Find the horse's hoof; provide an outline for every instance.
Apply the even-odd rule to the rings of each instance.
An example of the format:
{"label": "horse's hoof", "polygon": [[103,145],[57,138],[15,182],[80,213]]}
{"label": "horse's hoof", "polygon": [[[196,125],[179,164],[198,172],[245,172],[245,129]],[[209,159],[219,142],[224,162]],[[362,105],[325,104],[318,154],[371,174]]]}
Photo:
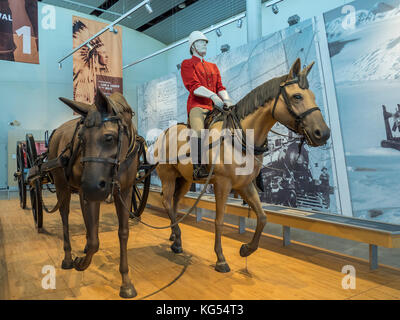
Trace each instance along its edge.
{"label": "horse's hoof", "polygon": [[169,239],[169,241],[175,241],[176,237],[174,233],[172,233]]}
{"label": "horse's hoof", "polygon": [[82,268],[81,265],[84,259],[85,258],[78,257],[77,256],[73,262],[73,265],[75,269],[75,270],[80,271],[84,271],[85,269],[86,268]]}
{"label": "horse's hoof", "polygon": [[243,244],[240,249],[240,256],[242,257],[246,257],[252,254],[255,250],[250,248],[248,245],[249,244]]}
{"label": "horse's hoof", "polygon": [[219,272],[224,273],[230,272],[230,268],[228,264],[225,262],[221,263],[217,263],[215,267],[215,270]]}
{"label": "horse's hoof", "polygon": [[127,285],[129,286],[121,286],[120,291],[120,297],[125,298],[133,298],[137,296],[137,293],[133,285],[131,284]]}
{"label": "horse's hoof", "polygon": [[83,251],[85,254],[86,254],[88,250],[88,246],[86,245]]}
{"label": "horse's hoof", "polygon": [[177,253],[182,253],[183,251],[182,247],[175,244],[173,244],[171,245],[171,249],[174,253],[179,254]]}
{"label": "horse's hoof", "polygon": [[71,260],[67,261],[69,260],[63,260],[62,263],[61,268],[64,269],[72,269],[74,266],[74,262]]}
{"label": "horse's hoof", "polygon": [[44,229],[42,228],[38,228],[37,231],[39,233],[44,233]]}

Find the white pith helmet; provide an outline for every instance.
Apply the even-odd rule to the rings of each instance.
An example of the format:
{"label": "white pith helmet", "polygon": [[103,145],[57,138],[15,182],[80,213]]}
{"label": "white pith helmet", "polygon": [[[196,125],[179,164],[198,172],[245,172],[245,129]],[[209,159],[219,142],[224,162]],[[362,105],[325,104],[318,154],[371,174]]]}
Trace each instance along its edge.
{"label": "white pith helmet", "polygon": [[190,51],[194,42],[200,40],[205,40],[208,44],[208,40],[206,36],[200,31],[193,31],[189,36],[189,49]]}

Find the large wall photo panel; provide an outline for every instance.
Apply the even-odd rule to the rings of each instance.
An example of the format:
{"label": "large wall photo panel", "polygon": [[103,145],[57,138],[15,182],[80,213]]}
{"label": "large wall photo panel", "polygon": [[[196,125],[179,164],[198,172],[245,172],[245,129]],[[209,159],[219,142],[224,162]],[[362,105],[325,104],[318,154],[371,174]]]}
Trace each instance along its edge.
{"label": "large wall photo panel", "polygon": [[381,1],[373,0],[358,0],[324,14],[326,32],[337,97],[338,110],[343,140],[353,215],[360,218],[373,219],[393,223],[400,223],[400,187],[398,182],[400,178],[400,64],[400,1],[396,0]]}

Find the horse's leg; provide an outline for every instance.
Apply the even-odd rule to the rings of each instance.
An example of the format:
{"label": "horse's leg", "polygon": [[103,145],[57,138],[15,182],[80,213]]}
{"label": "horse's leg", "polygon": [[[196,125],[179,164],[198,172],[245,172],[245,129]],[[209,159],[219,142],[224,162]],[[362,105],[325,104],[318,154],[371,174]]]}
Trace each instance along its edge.
{"label": "horse's leg", "polygon": [[258,248],[259,242],[260,237],[266,223],[267,219],[262,207],[258,193],[253,183],[251,183],[245,188],[238,191],[242,198],[247,202],[257,215],[257,224],[255,232],[253,238],[250,243],[241,245],[240,254],[242,257],[246,257],[253,253]]}
{"label": "horse's leg", "polygon": [[[173,197],[173,206],[172,211],[170,217],[171,223],[175,223],[177,214],[178,206],[179,202],[185,194],[189,191],[191,186],[191,182],[189,182],[183,178],[178,178],[175,183],[175,191]],[[175,242],[171,245],[171,249],[176,253],[182,252],[181,231],[178,223],[175,227],[171,227],[172,231],[170,240]]]}
{"label": "horse's leg", "polygon": [[226,261],[222,251],[221,237],[223,228],[223,221],[225,210],[226,201],[231,189],[231,185],[230,180],[221,178],[218,182],[214,184],[214,191],[216,203],[215,233],[215,245],[214,249],[217,256],[217,261],[215,269],[216,271],[224,273],[231,271]]}
{"label": "horse's leg", "polygon": [[[175,223],[175,216],[173,208],[173,199],[175,191],[176,181],[176,176],[171,174],[159,174],[160,178],[162,182],[162,203],[167,212],[172,224]],[[174,246],[176,240],[176,236],[175,232],[180,232],[179,227],[177,229],[175,225],[175,227],[171,227],[171,233],[170,240],[175,242],[171,246],[171,250],[176,253],[182,252],[182,248]]]}
{"label": "horse's leg", "polygon": [[57,192],[57,199],[60,203],[60,207],[59,209],[62,221],[63,227],[63,231],[64,249],[65,255],[61,265],[62,269],[73,269],[73,262],[71,252],[71,246],[69,236],[69,218],[70,204],[71,194],[69,188],[63,188],[61,191],[60,188],[56,188]]}
{"label": "horse's leg", "polygon": [[[120,290],[120,296],[124,298],[131,298],[136,297],[137,293],[133,285],[130,280],[129,275],[129,270],[127,254],[127,244],[129,236],[129,211],[125,208],[131,208],[132,194],[132,187],[131,187],[121,193],[121,197],[115,196],[114,201],[118,217],[119,224],[119,228],[118,233],[120,244],[120,268],[119,268],[122,278],[122,284]],[[124,203],[122,205],[121,199]]]}
{"label": "horse's leg", "polygon": [[86,228],[87,234],[87,251],[85,257],[77,257],[74,261],[74,266],[76,270],[80,271],[84,271],[90,265],[93,255],[98,251],[99,245],[98,231],[99,223],[99,216],[100,202],[93,202],[84,200],[84,209],[82,212]]}
{"label": "horse's leg", "polygon": [[[80,204],[82,213],[83,215],[84,205],[84,200],[82,192],[80,192],[79,195]],[[86,254],[88,249],[87,243],[88,239],[88,234],[86,231],[86,244],[84,249],[84,253]]]}

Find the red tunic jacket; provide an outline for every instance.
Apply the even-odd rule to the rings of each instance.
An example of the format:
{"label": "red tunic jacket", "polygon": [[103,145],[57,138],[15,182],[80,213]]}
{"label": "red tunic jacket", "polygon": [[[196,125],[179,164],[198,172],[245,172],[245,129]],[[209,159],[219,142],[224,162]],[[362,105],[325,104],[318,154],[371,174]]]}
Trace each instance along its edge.
{"label": "red tunic jacket", "polygon": [[192,108],[199,107],[211,110],[213,109],[212,99],[195,96],[193,92],[199,87],[203,86],[216,93],[227,89],[222,85],[220,73],[218,67],[214,64],[203,60],[203,62],[197,57],[193,55],[191,59],[184,60],[181,65],[181,74],[183,82],[189,93],[187,104],[187,109],[188,115]]}

